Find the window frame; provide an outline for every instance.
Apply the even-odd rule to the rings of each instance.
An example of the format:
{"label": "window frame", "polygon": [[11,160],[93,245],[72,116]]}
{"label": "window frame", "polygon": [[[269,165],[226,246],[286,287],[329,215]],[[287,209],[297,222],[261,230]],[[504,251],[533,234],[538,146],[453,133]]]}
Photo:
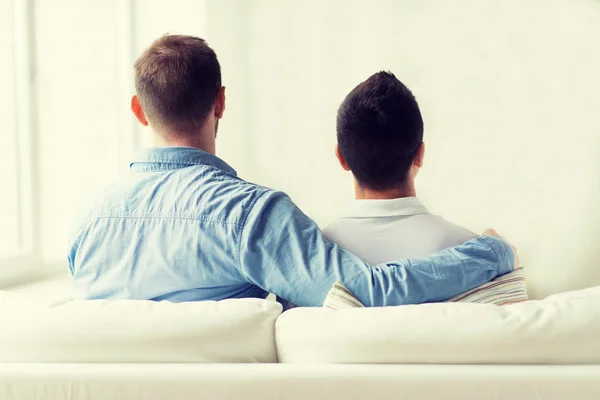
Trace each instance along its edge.
{"label": "window frame", "polygon": [[16,111],[16,121],[17,164],[18,200],[19,204],[18,221],[19,250],[18,255],[0,258],[0,287],[4,287],[56,273],[64,267],[63,263],[44,263],[41,257],[41,203],[34,199],[39,199],[40,179],[36,92],[35,57],[35,40],[33,6],[33,0],[10,0],[10,7],[13,21],[12,26],[14,89],[13,93]]}

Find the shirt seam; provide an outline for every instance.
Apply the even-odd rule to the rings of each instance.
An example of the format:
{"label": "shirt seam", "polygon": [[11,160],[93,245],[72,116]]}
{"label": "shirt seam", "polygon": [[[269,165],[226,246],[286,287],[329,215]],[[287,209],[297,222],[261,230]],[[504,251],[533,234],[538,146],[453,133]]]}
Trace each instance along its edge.
{"label": "shirt seam", "polygon": [[241,261],[241,250],[242,238],[245,230],[245,226],[248,217],[250,213],[258,201],[264,196],[271,192],[265,191],[257,197],[250,205],[247,212],[242,217],[241,226],[241,230],[238,238],[237,249],[237,263],[243,276],[244,275],[243,271],[243,267]]}
{"label": "shirt seam", "polygon": [[[134,172],[147,172],[170,171],[185,168],[199,166],[204,167],[215,170],[219,172],[224,173],[237,178],[237,174],[233,168],[229,167],[223,168],[211,164],[203,163],[185,163],[170,161],[172,162],[158,160],[154,162],[131,162],[130,169]],[[141,166],[135,167],[134,164],[167,164],[170,166],[168,168],[164,168],[157,166],[150,165],[146,167]]]}
{"label": "shirt seam", "polygon": [[339,219],[357,219],[376,218],[380,218],[401,217],[407,217],[411,216],[427,214],[430,215],[437,215],[426,211],[423,212],[406,214],[398,214],[376,215],[347,215],[339,217]]}
{"label": "shirt seam", "polygon": [[230,222],[226,220],[222,219],[216,219],[204,217],[196,216],[174,215],[159,215],[147,214],[141,215],[123,214],[121,215],[98,215],[94,217],[90,218],[90,220],[97,219],[139,219],[163,219],[178,220],[176,219],[185,220],[190,220],[205,221],[210,222],[221,223],[229,225],[235,225],[240,226],[244,224],[236,222]]}
{"label": "shirt seam", "polygon": [[204,163],[190,161],[174,160],[165,159],[157,158],[158,159],[147,160],[137,161],[133,161],[132,164],[139,163],[146,163],[150,164],[155,163],[178,164],[186,165],[201,165]]}

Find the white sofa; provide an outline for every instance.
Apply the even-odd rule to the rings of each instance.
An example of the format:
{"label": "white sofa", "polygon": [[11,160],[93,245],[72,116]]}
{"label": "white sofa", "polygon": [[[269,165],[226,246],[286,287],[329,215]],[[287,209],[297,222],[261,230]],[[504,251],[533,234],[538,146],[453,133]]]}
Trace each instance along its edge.
{"label": "white sofa", "polygon": [[323,308],[297,308],[281,314],[281,306],[275,302],[253,299],[179,304],[142,301],[75,301],[51,305],[38,302],[19,294],[0,292],[0,399],[187,399],[210,398],[235,399],[537,399],[600,399],[600,287],[547,297],[543,300],[500,307],[489,305],[457,303],[336,311]]}

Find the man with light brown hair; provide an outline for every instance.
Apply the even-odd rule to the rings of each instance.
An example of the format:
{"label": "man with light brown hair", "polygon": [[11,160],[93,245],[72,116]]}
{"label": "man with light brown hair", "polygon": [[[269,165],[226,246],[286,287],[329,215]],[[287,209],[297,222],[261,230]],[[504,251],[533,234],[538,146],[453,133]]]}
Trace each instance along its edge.
{"label": "man with light brown hair", "polygon": [[218,123],[225,111],[225,89],[222,85],[220,68],[216,55],[203,39],[189,36],[170,35],[161,37],[145,50],[135,64],[136,95],[132,97],[131,107],[139,123],[152,129],[154,147],[139,150],[131,164],[132,175],[113,185],[93,204],[89,205],[74,225],[68,257],[77,298],[123,298],[180,301],[213,300],[250,297],[265,298],[269,292],[300,306],[320,306],[334,281],[341,281],[366,306],[396,305],[444,300],[513,270],[515,254],[503,240],[488,236],[480,236],[459,246],[418,259],[393,261],[373,266],[324,239],[317,225],[309,218],[283,193],[244,181],[229,165],[215,155],[215,143]]}

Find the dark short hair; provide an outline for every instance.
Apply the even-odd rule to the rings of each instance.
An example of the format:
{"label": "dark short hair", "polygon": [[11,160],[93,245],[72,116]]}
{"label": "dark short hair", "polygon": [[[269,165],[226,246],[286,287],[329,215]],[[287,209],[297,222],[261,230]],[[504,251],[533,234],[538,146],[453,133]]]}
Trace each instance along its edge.
{"label": "dark short hair", "polygon": [[342,102],[337,115],[337,138],[339,150],[360,185],[373,190],[385,190],[397,187],[405,182],[409,171],[423,140],[423,121],[417,101],[411,91],[390,72],[378,72],[354,88]]}
{"label": "dark short hair", "polygon": [[164,129],[177,134],[191,134],[201,130],[216,100],[218,92],[221,87],[221,75],[220,66],[215,53],[202,38],[182,35],[165,35],[155,41],[142,54],[135,63],[135,87],[141,106],[149,121],[160,129]]}

